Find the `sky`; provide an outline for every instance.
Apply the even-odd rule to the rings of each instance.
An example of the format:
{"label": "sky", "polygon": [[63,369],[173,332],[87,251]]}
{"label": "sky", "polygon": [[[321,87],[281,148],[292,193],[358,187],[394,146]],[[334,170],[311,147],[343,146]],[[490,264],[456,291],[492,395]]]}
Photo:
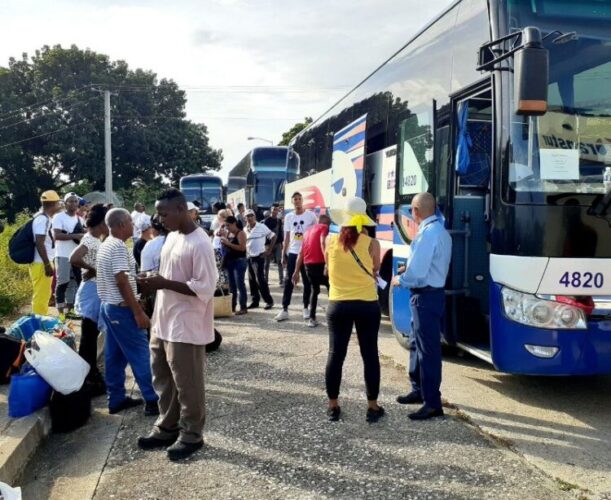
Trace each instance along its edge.
{"label": "sky", "polygon": [[306,116],[318,117],[404,44],[427,23],[450,4],[450,0],[274,0],[124,0],[0,0],[2,8],[2,28],[0,32],[0,65],[6,65],[10,56],[18,58],[25,52],[31,54],[44,45],[76,46],[90,49],[127,62],[132,69],[141,68],[154,71],[160,78],[172,78],[187,94],[187,115],[192,121],[207,124],[212,147],[223,149],[224,159],[221,174],[224,179],[229,171],[252,147],[266,145],[266,141],[247,141],[247,137],[259,137],[277,143],[283,133]]}

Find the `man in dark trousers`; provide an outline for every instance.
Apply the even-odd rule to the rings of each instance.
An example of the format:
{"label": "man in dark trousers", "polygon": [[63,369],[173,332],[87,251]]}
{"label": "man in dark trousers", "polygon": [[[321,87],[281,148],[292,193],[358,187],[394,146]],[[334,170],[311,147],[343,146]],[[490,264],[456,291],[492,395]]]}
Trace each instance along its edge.
{"label": "man in dark trousers", "polygon": [[409,373],[412,389],[409,394],[396,398],[400,404],[425,404],[417,411],[408,415],[411,420],[423,420],[443,415],[440,391],[442,371],[441,346],[441,322],[443,317],[445,299],[444,288],[451,258],[452,242],[441,217],[436,215],[436,205],[434,197],[429,193],[420,193],[414,197],[411,207],[413,219],[419,226],[418,232],[411,244],[411,253],[404,272],[400,275],[393,278],[393,285],[409,288],[411,292],[411,306],[413,329],[410,351],[410,364]]}

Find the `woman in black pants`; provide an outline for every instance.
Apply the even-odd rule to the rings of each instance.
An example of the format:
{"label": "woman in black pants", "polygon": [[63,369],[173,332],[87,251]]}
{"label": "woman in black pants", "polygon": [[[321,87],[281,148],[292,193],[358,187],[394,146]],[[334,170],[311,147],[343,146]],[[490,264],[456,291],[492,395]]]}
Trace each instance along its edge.
{"label": "woman in black pants", "polygon": [[368,405],[366,416],[367,422],[375,422],[384,415],[384,410],[377,402],[380,384],[380,366],[377,343],[381,314],[377,294],[377,286],[375,277],[380,267],[380,246],[378,241],[369,237],[364,227],[376,225],[366,214],[366,203],[360,198],[353,198],[347,201],[346,209],[338,212],[331,211],[332,219],[342,226],[339,235],[328,235],[326,242],[325,258],[330,282],[329,303],[327,318],[329,330],[329,352],[326,370],[326,387],[329,400],[327,413],[330,421],[338,421],[341,411],[338,403],[343,365],[354,325],[356,330],[364,366]]}

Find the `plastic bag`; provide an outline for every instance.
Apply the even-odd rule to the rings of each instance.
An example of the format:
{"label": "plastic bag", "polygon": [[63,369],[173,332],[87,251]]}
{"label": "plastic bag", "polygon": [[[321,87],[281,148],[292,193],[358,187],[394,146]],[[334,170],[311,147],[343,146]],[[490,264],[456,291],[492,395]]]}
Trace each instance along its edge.
{"label": "plastic bag", "polygon": [[0,497],[4,500],[22,500],[22,496],[21,487],[12,488],[7,483],[0,482]]}
{"label": "plastic bag", "polygon": [[74,351],[60,340],[44,332],[36,331],[32,338],[38,350],[30,349],[26,350],[25,357],[39,375],[57,391],[65,395],[77,391],[81,388],[90,369],[89,364],[85,361]]}
{"label": "plastic bag", "polygon": [[32,370],[21,375],[12,375],[8,399],[8,412],[10,417],[17,418],[27,416],[45,406],[49,403],[52,391],[51,387],[42,377]]}

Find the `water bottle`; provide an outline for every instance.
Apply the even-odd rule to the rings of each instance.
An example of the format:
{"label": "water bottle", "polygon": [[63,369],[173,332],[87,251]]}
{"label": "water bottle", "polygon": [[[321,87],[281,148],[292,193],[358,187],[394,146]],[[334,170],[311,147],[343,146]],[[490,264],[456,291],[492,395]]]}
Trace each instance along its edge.
{"label": "water bottle", "polygon": [[611,166],[607,166],[603,174],[603,184],[605,193],[611,192]]}

